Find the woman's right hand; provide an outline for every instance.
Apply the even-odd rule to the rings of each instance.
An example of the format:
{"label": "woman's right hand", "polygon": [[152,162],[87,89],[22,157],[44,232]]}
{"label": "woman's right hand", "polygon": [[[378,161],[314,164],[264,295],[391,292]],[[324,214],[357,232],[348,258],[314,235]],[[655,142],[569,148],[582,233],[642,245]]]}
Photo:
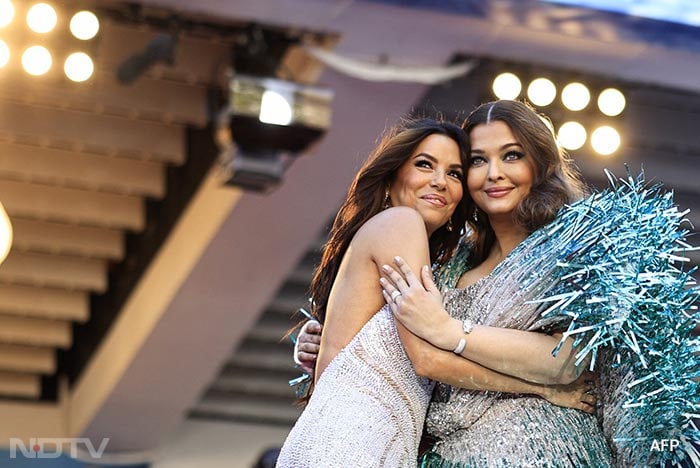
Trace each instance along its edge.
{"label": "woman's right hand", "polygon": [[595,412],[597,400],[597,390],[598,378],[597,374],[586,371],[581,374],[575,381],[569,384],[559,385],[549,385],[543,386],[540,396],[554,405],[581,410],[587,413],[591,414]]}
{"label": "woman's right hand", "polygon": [[319,353],[320,347],[322,327],[318,321],[314,320],[310,320],[301,327],[294,348],[294,361],[307,373],[313,378],[317,358]]}

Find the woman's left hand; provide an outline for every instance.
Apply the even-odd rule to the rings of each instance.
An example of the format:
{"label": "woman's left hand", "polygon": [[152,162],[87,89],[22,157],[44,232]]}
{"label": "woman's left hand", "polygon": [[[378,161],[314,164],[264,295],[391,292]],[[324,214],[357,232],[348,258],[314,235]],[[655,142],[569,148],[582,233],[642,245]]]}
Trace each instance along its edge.
{"label": "woman's left hand", "polygon": [[442,296],[433,280],[429,266],[423,266],[420,273],[421,277],[417,277],[407,263],[400,257],[395,257],[394,262],[399,271],[388,265],[382,265],[382,273],[385,277],[379,278],[384,298],[394,315],[407,329],[436,346],[445,349],[450,346],[445,343],[440,343],[441,325],[447,326],[451,318],[442,306]]}

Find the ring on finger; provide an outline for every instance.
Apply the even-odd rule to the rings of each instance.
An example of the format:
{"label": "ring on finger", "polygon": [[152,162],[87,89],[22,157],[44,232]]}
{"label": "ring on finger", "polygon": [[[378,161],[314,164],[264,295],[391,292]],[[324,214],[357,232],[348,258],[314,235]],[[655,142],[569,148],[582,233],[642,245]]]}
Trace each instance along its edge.
{"label": "ring on finger", "polygon": [[401,292],[397,290],[394,290],[390,295],[393,302],[396,302],[396,300],[400,295],[401,297]]}

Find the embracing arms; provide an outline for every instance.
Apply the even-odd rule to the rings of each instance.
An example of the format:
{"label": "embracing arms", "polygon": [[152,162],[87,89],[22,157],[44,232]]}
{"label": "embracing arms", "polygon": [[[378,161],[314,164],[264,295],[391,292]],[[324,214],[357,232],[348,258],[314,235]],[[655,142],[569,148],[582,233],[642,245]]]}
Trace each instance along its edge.
{"label": "embracing arms", "polygon": [[[575,381],[579,374],[579,368],[575,363],[575,351],[572,346],[573,339],[567,339],[555,357],[552,352],[559,343],[562,336],[520,330],[476,325],[471,326],[471,331],[465,333],[462,322],[450,316],[443,307],[441,295],[433,281],[427,265],[420,268],[420,279],[413,273],[413,269],[406,260],[397,257],[393,261],[400,272],[386,264],[382,267],[387,278],[381,281],[385,298],[395,316],[409,329],[438,348],[445,350],[455,350],[462,339],[467,343],[459,354],[490,369],[533,382],[565,384]],[[401,293],[394,302],[390,299],[395,290]]]}

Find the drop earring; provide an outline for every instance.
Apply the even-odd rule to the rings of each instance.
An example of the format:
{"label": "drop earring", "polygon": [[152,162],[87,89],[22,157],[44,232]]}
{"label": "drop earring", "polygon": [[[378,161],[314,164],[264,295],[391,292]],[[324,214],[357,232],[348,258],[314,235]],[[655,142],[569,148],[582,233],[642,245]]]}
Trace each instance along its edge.
{"label": "drop earring", "polygon": [[473,220],[474,222],[478,222],[478,208],[475,208],[473,214]]}
{"label": "drop earring", "polygon": [[447,223],[446,225],[446,229],[448,232],[452,232],[453,230],[452,218],[449,218]]}
{"label": "drop earring", "polygon": [[383,209],[386,209],[390,207],[390,198],[389,189],[387,188],[385,192],[385,197],[384,202]]}

